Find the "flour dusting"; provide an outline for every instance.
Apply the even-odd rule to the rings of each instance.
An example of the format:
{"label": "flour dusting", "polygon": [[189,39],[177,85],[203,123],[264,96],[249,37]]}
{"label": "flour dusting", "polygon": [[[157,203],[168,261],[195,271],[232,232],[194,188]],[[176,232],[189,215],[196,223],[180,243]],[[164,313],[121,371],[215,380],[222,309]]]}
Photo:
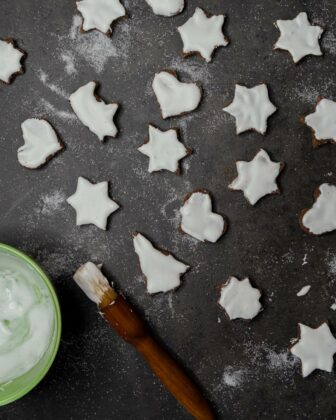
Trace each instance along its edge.
{"label": "flour dusting", "polygon": [[246,371],[242,369],[234,370],[233,366],[228,366],[224,371],[222,378],[221,384],[225,386],[232,387],[237,387],[243,384],[244,381],[246,377]]}
{"label": "flour dusting", "polygon": [[68,36],[60,36],[60,44],[62,44],[62,49],[60,52],[60,56],[65,65],[65,71],[69,74],[74,74],[76,70],[75,64],[78,59],[83,60],[93,68],[97,73],[101,73],[104,69],[107,62],[110,58],[127,58],[128,50],[131,40],[129,32],[129,24],[126,19],[118,26],[118,37],[115,35],[111,38],[98,31],[92,31],[85,33],[81,33],[80,30],[82,23],[82,18],[78,15],[74,15],[71,27]]}
{"label": "flour dusting", "polygon": [[53,213],[58,210],[64,205],[66,198],[65,194],[61,191],[57,190],[53,192],[45,195],[41,198],[42,204],[41,210],[41,214],[45,215],[49,215]]}
{"label": "flour dusting", "polygon": [[37,112],[44,113],[51,117],[56,117],[65,122],[73,122],[78,121],[76,117],[73,113],[67,111],[61,110],[59,110],[53,105],[50,102],[43,98],[41,98],[39,104]]}
{"label": "flour dusting", "polygon": [[40,81],[48,88],[53,92],[59,96],[65,99],[67,99],[69,98],[69,94],[66,92],[60,87],[53,83],[49,82],[49,78],[47,74],[42,70],[41,69],[37,71],[37,74]]}

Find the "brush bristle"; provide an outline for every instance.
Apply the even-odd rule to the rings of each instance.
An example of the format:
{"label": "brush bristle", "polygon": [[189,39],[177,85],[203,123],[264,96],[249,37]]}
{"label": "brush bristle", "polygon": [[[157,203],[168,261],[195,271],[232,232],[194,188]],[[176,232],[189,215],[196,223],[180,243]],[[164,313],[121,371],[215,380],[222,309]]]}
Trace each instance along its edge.
{"label": "brush bristle", "polygon": [[88,297],[90,299],[98,305],[102,302],[104,295],[111,295],[111,291],[114,292],[108,281],[99,268],[95,264],[91,262],[87,262],[80,267],[75,273],[73,277],[75,281],[78,285]]}

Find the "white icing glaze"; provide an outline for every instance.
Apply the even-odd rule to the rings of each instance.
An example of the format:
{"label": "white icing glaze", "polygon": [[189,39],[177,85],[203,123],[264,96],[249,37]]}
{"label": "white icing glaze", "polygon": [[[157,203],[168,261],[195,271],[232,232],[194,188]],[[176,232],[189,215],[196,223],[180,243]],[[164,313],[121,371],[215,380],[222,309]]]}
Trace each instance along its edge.
{"label": "white icing glaze", "polygon": [[28,168],[33,169],[37,168],[46,163],[49,158],[50,158],[63,148],[52,126],[46,120],[37,119],[31,118],[33,119],[28,119],[21,124],[22,133],[25,144],[18,149],[18,160],[21,165]]}
{"label": "white icing glaze", "polygon": [[307,211],[302,218],[302,223],[305,228],[311,233],[317,235],[332,231],[336,229],[336,187],[330,184],[324,183],[319,188],[320,194],[313,205],[312,208]]}
{"label": "white icing glaze", "polygon": [[184,8],[184,0],[145,0],[147,3],[152,9],[154,13],[154,14],[162,16],[169,17],[174,16],[182,12]]}
{"label": "white icing glaze", "polygon": [[223,109],[226,112],[235,117],[236,123],[237,135],[248,130],[255,130],[261,134],[265,133],[267,129],[267,120],[277,109],[271,102],[269,98],[267,86],[263,83],[252,88],[248,88],[237,84],[235,88],[235,94],[233,102],[228,106]]}
{"label": "white icing glaze", "polygon": [[333,366],[333,356],[336,351],[336,340],[332,334],[326,321],[317,328],[313,329],[303,324],[299,323],[300,333],[300,337],[297,343],[290,349],[291,353],[301,359],[302,367],[302,373],[303,377],[306,377],[316,369],[332,372]]}
{"label": "white icing glaze", "polygon": [[14,74],[21,71],[22,67],[20,62],[24,54],[20,51],[14,47],[12,43],[0,40],[0,80],[6,83],[9,83],[12,76]]}
{"label": "white icing glaze", "polygon": [[102,182],[95,184],[93,184],[84,178],[79,176],[78,180],[76,192],[66,200],[76,211],[76,224],[78,225],[95,224],[98,228],[106,230],[107,220],[110,214],[116,211],[120,206],[108,197],[108,182]]}
{"label": "white icing glaze", "polygon": [[319,44],[319,40],[323,32],[322,28],[318,26],[312,26],[309,22],[306,12],[301,12],[292,20],[277,20],[276,25],[280,31],[280,36],[274,47],[276,49],[280,49],[287,50],[292,56],[295,63],[299,62],[304,57],[307,55],[313,55],[320,56],[322,53]]}
{"label": "white icing glaze", "polygon": [[263,309],[259,300],[261,296],[261,292],[252,286],[248,277],[240,281],[234,277],[230,277],[227,283],[222,286],[219,303],[225,310],[230,319],[231,320],[239,318],[246,319],[252,319]]}
{"label": "white icing glaze", "polygon": [[99,140],[103,141],[105,136],[115,137],[118,132],[113,120],[115,114],[118,108],[118,104],[106,104],[101,100],[98,101],[94,94],[96,87],[96,82],[89,82],[70,95],[70,103],[75,113],[82,123],[98,136]]}
{"label": "white icing glaze", "polygon": [[112,34],[111,24],[116,20],[121,17],[127,15],[124,7],[119,0],[83,0],[76,2],[77,8],[83,16],[83,24],[82,26],[84,31],[88,31],[93,29],[97,29],[102,32],[108,34]]}
{"label": "white icing glaze", "polygon": [[198,107],[201,99],[201,90],[196,83],[184,83],[179,81],[176,76],[166,71],[161,71],[155,75],[152,86],[160,106],[163,118],[165,119],[169,117],[176,116],[192,111]]}
{"label": "white icing glaze", "polygon": [[261,149],[253,159],[251,162],[241,161],[236,162],[238,176],[228,187],[234,190],[242,190],[246,198],[252,205],[256,204],[258,200],[267,195],[278,191],[278,187],[276,181],[281,169],[281,162],[273,162],[265,150]]}
{"label": "white icing glaze", "polygon": [[208,17],[201,8],[197,7],[193,16],[186,21],[186,23],[179,27],[178,30],[181,36],[183,44],[183,53],[187,54],[197,52],[208,62],[210,62],[214,50],[218,47],[228,45],[228,40],[223,36],[222,28],[224,21],[224,15],[215,15]]}
{"label": "white icing glaze", "polygon": [[190,267],[175,259],[172,255],[168,254],[167,255],[153,247],[152,243],[141,234],[138,233],[134,235],[133,242],[135,251],[139,258],[141,269],[147,280],[147,289],[148,293],[152,294],[160,292],[166,292],[180,286],[180,276],[186,272]]}
{"label": "white icing glaze", "polygon": [[336,311],[336,302],[334,303],[330,306],[330,309],[333,309],[331,310]]}
{"label": "white icing glaze", "polygon": [[322,99],[317,104],[315,112],[306,116],[305,118],[305,122],[314,132],[314,136],[316,140],[332,140],[336,143],[336,102],[326,99]]}
{"label": "white icing glaze", "polygon": [[150,158],[148,171],[151,173],[155,171],[166,170],[173,172],[179,171],[179,161],[187,155],[188,151],[182,143],[178,139],[178,135],[176,129],[171,129],[167,131],[162,131],[151,125],[149,125],[149,141],[137,149]]}
{"label": "white icing glaze", "polygon": [[307,286],[302,287],[298,293],[297,294],[298,297],[300,297],[304,296],[310,291],[311,287],[310,285],[305,285]]}
{"label": "white icing glaze", "polygon": [[226,226],[225,222],[222,216],[212,212],[212,205],[210,195],[206,192],[197,192],[192,193],[181,208],[180,212],[182,216],[181,229],[186,233],[201,241],[208,241],[214,243],[222,236]]}

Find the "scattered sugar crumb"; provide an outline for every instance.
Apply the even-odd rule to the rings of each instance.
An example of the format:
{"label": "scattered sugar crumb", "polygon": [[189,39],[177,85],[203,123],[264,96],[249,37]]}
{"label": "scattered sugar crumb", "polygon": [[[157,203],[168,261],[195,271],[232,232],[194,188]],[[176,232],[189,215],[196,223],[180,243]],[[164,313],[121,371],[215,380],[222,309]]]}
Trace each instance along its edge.
{"label": "scattered sugar crumb", "polygon": [[221,385],[232,387],[237,387],[241,385],[244,381],[245,379],[246,373],[243,369],[235,370],[231,365],[224,370],[222,377]]}
{"label": "scattered sugar crumb", "polygon": [[217,322],[220,323],[221,323],[221,319],[222,318],[218,317]]}
{"label": "scattered sugar crumb", "polygon": [[40,81],[48,88],[59,96],[64,98],[65,99],[69,99],[69,94],[66,92],[60,87],[55,84],[48,81],[49,78],[48,75],[41,69],[37,71],[37,75]]}
{"label": "scattered sugar crumb", "polygon": [[45,215],[49,215],[61,208],[64,203],[66,199],[66,198],[65,194],[61,191],[57,190],[49,194],[47,194],[41,198],[42,203],[41,214]]}
{"label": "scattered sugar crumb", "polygon": [[307,258],[307,254],[305,254],[303,258],[302,265],[303,266],[307,264],[308,264]]}
{"label": "scattered sugar crumb", "polygon": [[334,302],[330,307],[330,309],[333,309],[331,310],[336,311],[336,302]]}
{"label": "scattered sugar crumb", "polygon": [[54,117],[55,116],[64,121],[71,122],[77,121],[77,118],[73,113],[66,111],[56,109],[56,107],[50,103],[50,102],[43,98],[40,99],[39,107],[38,107],[40,112],[45,112],[49,115]]}
{"label": "scattered sugar crumb", "polygon": [[97,73],[101,73],[104,69],[107,62],[110,58],[127,58],[128,48],[131,42],[130,31],[130,25],[126,19],[118,26],[118,41],[116,37],[110,38],[98,31],[88,32],[84,34],[79,32],[82,24],[82,18],[78,15],[74,15],[71,27],[67,36],[59,36],[62,46],[60,53],[60,57],[65,64],[65,71],[69,74],[74,74],[70,72],[76,71],[74,63],[79,59],[86,61]]}
{"label": "scattered sugar crumb", "polygon": [[311,287],[310,285],[305,285],[307,286],[302,287],[298,293],[297,294],[298,297],[305,296],[310,291]]}
{"label": "scattered sugar crumb", "polygon": [[283,258],[281,259],[285,261],[283,262],[289,263],[293,263],[295,259],[295,256],[293,251],[291,250],[290,249],[287,253],[283,254],[281,258]]}
{"label": "scattered sugar crumb", "polygon": [[65,64],[65,70],[68,75],[72,75],[77,74],[77,71],[75,63],[75,58],[73,53],[69,52],[65,52],[61,54],[61,58],[62,60]]}

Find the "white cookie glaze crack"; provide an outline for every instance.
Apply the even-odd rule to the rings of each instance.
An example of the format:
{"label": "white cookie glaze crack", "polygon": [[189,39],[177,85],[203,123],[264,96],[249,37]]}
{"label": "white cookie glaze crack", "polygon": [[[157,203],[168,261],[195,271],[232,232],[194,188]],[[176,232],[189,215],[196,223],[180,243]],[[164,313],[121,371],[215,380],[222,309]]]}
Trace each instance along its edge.
{"label": "white cookie glaze crack", "polygon": [[223,109],[226,112],[236,118],[236,132],[239,134],[249,130],[255,130],[261,134],[265,134],[267,127],[267,119],[278,109],[270,102],[267,86],[263,83],[252,88],[248,88],[244,86],[237,84],[235,88],[235,94],[233,102],[228,106]]}
{"label": "white cookie glaze crack", "polygon": [[149,240],[139,233],[135,233],[133,239],[134,247],[135,251],[139,258],[141,270],[145,276],[147,281],[147,291],[151,294],[168,291],[176,288],[180,286],[180,276],[186,272],[190,267],[177,260],[169,253],[156,249]]}
{"label": "white cookie glaze crack", "polygon": [[247,278],[240,280],[234,277],[230,277],[228,281],[221,287],[220,298],[218,302],[221,307],[225,310],[230,320],[233,320],[238,318],[245,319],[252,319],[262,310],[262,306],[259,300],[261,296],[260,290],[252,286],[249,279]]}
{"label": "white cookie glaze crack", "polygon": [[35,169],[41,167],[57,153],[63,149],[63,145],[60,141],[53,127],[45,120],[32,118],[24,121],[21,126],[23,137],[25,144],[18,149],[18,161],[23,166],[30,169]]}
{"label": "white cookie glaze crack", "polygon": [[177,28],[180,34],[183,44],[183,54],[188,55],[198,53],[208,62],[210,62],[215,49],[221,46],[227,46],[229,42],[227,38],[224,35],[222,29],[225,19],[224,15],[218,15],[208,16],[201,8],[197,7],[193,16],[186,21],[183,25]]}
{"label": "white cookie glaze crack", "polygon": [[182,12],[184,8],[184,0],[145,0],[147,3],[151,8],[154,14],[166,17],[171,17],[176,15]]}
{"label": "white cookie glaze crack", "polygon": [[16,48],[14,41],[11,39],[4,40],[0,40],[0,80],[7,84],[11,83],[15,76],[23,72],[23,70],[21,62],[25,54],[22,50]]}
{"label": "white cookie glaze crack", "polygon": [[320,98],[316,106],[315,112],[312,113],[306,116],[304,120],[307,125],[312,129],[314,135],[313,138],[313,146],[318,147],[326,143],[336,143],[336,102],[332,101],[332,100]]}
{"label": "white cookie glaze crack", "polygon": [[162,117],[165,119],[170,117],[177,116],[190,112],[196,109],[200,102],[202,94],[201,90],[196,83],[184,83],[179,81],[175,72],[171,70],[163,70],[162,72],[156,73],[152,84],[153,89],[159,103],[161,109]]}
{"label": "white cookie glaze crack", "polygon": [[253,205],[257,203],[264,195],[273,194],[279,192],[278,185],[277,187],[276,179],[285,165],[281,162],[273,162],[265,150],[261,149],[253,159],[251,162],[241,161],[236,162],[238,176],[229,186],[230,189],[243,191],[245,198]]}
{"label": "white cookie glaze crack", "polygon": [[290,348],[290,352],[301,360],[302,368],[302,376],[306,377],[312,373],[316,368],[328,372],[332,372],[333,368],[333,357],[336,352],[336,340],[332,334],[327,323],[323,322],[318,328],[314,329],[306,325],[299,323],[300,336],[296,343]]}
{"label": "white cookie glaze crack", "polygon": [[319,26],[312,26],[309,22],[306,12],[301,12],[292,20],[277,20],[276,25],[280,31],[280,36],[274,47],[276,49],[287,50],[292,56],[294,63],[298,63],[305,56],[310,55],[321,56],[322,52],[319,45],[319,40],[324,30]]}
{"label": "white cookie glaze crack", "polygon": [[118,104],[114,103],[107,104],[96,95],[95,96],[96,82],[89,82],[70,95],[70,103],[74,112],[82,123],[92,132],[97,135],[100,141],[103,141],[106,136],[115,137],[118,131],[113,119],[116,112],[119,106]]}
{"label": "white cookie glaze crack", "polygon": [[315,235],[319,235],[336,230],[336,186],[324,182],[315,192],[315,202],[311,208],[303,211],[300,220],[301,227],[306,231]]}
{"label": "white cookie glaze crack", "polygon": [[222,216],[213,212],[211,198],[209,192],[204,190],[200,190],[191,193],[187,196],[182,207],[179,209],[182,216],[181,225],[181,230],[193,237],[201,241],[206,241],[214,243],[226,232],[227,225]]}
{"label": "white cookie glaze crack", "polygon": [[111,24],[118,19],[126,15],[126,12],[124,7],[119,0],[82,0],[76,2],[77,8],[82,15],[83,19],[82,29],[86,32],[91,30],[96,29],[109,36],[112,36],[112,31]]}
{"label": "white cookie glaze crack", "polygon": [[108,197],[108,182],[104,181],[96,184],[93,184],[83,177],[79,177],[78,180],[76,192],[66,200],[76,211],[76,222],[77,226],[91,224],[95,225],[102,230],[106,230],[107,220],[111,213],[115,212],[119,208],[118,204]]}
{"label": "white cookie glaze crack", "polygon": [[162,131],[152,125],[149,125],[149,139],[141,146],[137,149],[142,153],[149,157],[149,164],[148,171],[151,173],[155,171],[166,170],[177,173],[179,172],[179,161],[191,153],[191,149],[187,149],[178,139],[178,131],[175,129],[171,129],[166,131]]}

